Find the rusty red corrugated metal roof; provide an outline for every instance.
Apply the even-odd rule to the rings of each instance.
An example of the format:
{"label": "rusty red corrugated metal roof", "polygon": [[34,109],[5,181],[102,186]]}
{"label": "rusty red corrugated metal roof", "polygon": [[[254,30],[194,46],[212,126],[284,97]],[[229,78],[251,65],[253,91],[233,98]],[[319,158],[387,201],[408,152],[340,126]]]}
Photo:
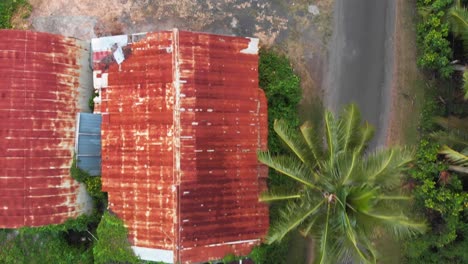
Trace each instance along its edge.
{"label": "rusty red corrugated metal roof", "polygon": [[62,223],[69,218],[78,216],[85,209],[79,197],[84,189],[70,177],[70,166],[72,161],[75,133],[75,116],[78,110],[80,63],[84,50],[75,40],[52,34],[11,30],[0,30],[0,95],[0,117],[1,121],[0,132],[0,228],[15,228],[23,226],[37,226]]}
{"label": "rusty red corrugated metal roof", "polygon": [[147,34],[145,39],[128,45],[129,54],[121,65],[113,64],[108,68],[108,87],[102,89],[100,110],[103,114],[102,133],[102,167],[103,189],[109,193],[109,208],[122,218],[129,229],[132,244],[138,247],[159,249],[172,251],[175,263],[191,263],[223,258],[228,253],[245,255],[262,240],[268,229],[268,206],[258,201],[259,194],[266,189],[267,168],[257,162],[256,151],[267,147],[267,116],[266,101],[263,91],[258,88],[258,66],[257,43],[255,39],[223,36],[174,30]]}

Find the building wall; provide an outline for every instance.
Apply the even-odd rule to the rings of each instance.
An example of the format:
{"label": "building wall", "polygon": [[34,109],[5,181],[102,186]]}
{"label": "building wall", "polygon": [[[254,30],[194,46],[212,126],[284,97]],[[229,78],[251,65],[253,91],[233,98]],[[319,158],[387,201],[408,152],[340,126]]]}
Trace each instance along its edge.
{"label": "building wall", "polygon": [[72,162],[75,136],[76,116],[77,112],[85,110],[79,102],[81,98],[92,92],[83,80],[87,78],[82,73],[82,68],[90,68],[85,63],[89,50],[85,44],[73,39],[45,33],[9,30],[0,30],[0,98],[0,228],[15,228],[25,226],[37,226],[62,223],[69,218],[73,218],[90,209],[90,203],[84,187],[70,177],[70,167]]}

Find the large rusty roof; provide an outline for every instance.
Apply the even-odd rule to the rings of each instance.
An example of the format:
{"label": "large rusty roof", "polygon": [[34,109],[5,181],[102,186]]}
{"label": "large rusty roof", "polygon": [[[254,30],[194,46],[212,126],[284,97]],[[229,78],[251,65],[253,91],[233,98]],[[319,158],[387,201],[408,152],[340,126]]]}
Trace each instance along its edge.
{"label": "large rusty roof", "polygon": [[0,30],[0,99],[0,228],[14,228],[24,226],[36,226],[61,223],[71,217],[76,217],[85,209],[79,196],[82,190],[79,184],[70,177],[70,167],[73,157],[75,130],[75,116],[78,110],[81,59],[85,51],[76,40],[46,33],[39,33],[26,31]]}
{"label": "large rusty roof", "polygon": [[102,169],[103,189],[109,193],[109,208],[123,219],[128,228],[132,244],[137,248],[161,250],[156,252],[169,253],[175,263],[191,263],[223,258],[227,254],[245,255],[262,240],[268,229],[268,207],[258,201],[259,194],[266,189],[267,168],[257,162],[256,151],[266,149],[267,139],[267,117],[266,100],[262,90],[258,88],[258,59],[256,39],[223,36],[174,30],[147,34],[145,38],[124,47],[125,59],[120,65],[113,63],[108,68],[108,86],[101,89],[101,105],[96,108],[102,112]]}

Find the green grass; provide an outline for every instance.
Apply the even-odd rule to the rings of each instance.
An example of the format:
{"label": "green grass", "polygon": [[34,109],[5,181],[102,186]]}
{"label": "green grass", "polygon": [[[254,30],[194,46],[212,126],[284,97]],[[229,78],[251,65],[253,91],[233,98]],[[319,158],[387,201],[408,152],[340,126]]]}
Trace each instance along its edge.
{"label": "green grass", "polygon": [[26,0],[0,0],[0,29],[8,29],[12,28],[11,20],[13,16],[18,9],[22,7],[26,7],[29,11],[28,13],[23,15],[23,18],[27,18],[32,8],[28,1]]}
{"label": "green grass", "polygon": [[419,142],[420,132],[420,118],[425,96],[425,92],[427,84],[424,80],[418,79],[413,80],[410,91],[412,97],[409,98],[407,115],[405,120],[402,120],[402,140],[405,144],[410,145],[415,145]]}

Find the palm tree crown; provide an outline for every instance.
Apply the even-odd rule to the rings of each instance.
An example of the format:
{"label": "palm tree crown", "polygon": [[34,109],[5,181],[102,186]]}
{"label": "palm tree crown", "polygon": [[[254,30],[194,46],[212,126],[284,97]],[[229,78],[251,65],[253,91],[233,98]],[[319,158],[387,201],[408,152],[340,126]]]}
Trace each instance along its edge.
{"label": "palm tree crown", "polygon": [[297,192],[273,193],[266,194],[261,198],[266,201],[286,200],[279,219],[273,221],[267,241],[270,243],[281,240],[288,232],[298,229],[303,235],[313,237],[318,243],[318,263],[333,263],[350,260],[360,263],[376,263],[377,253],[372,240],[377,233],[386,229],[398,237],[424,230],[425,225],[411,221],[404,213],[400,204],[410,198],[402,193],[400,181],[405,165],[411,161],[411,153],[404,149],[393,148],[364,155],[364,151],[373,134],[373,128],[366,123],[362,124],[359,111],[355,105],[348,105],[337,120],[329,110],[324,113],[323,126],[307,122],[297,131],[291,128],[283,121],[275,121],[274,130],[291,151],[291,156],[274,156],[268,152],[260,152],[258,156],[260,161],[275,170],[299,183],[300,187]]}
{"label": "palm tree crown", "polygon": [[442,147],[439,152],[440,154],[444,155],[447,161],[452,165],[448,168],[460,173],[468,174],[468,118],[461,119],[454,116],[450,116],[448,117],[439,117],[435,118],[435,122],[443,128],[444,130],[432,133],[432,137],[442,144]]}

